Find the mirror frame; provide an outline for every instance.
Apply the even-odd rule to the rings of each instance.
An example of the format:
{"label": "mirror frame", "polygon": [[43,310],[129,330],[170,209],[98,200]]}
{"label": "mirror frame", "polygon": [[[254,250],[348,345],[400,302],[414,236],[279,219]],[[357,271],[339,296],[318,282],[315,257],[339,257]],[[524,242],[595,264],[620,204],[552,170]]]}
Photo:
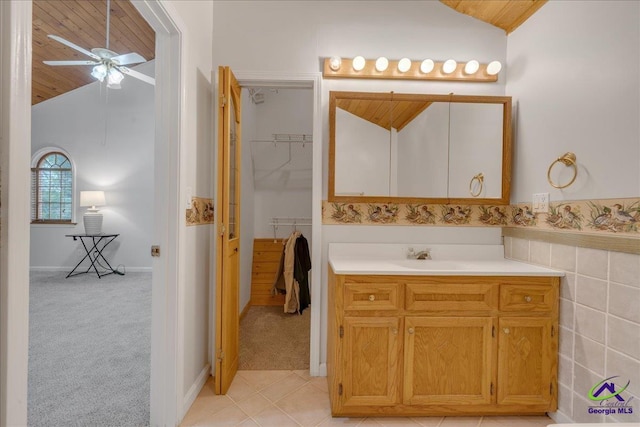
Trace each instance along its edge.
{"label": "mirror frame", "polygon": [[[512,103],[511,97],[505,96],[445,95],[421,94],[399,94],[392,92],[379,93],[371,92],[360,92],[330,91],[329,112],[329,155],[328,202],[377,203],[400,203],[427,204],[508,205],[510,201],[510,193],[512,162],[512,127],[511,123]],[[376,196],[335,196],[335,128],[337,101],[341,99],[380,100],[390,101],[395,100],[441,102],[503,104],[503,139],[502,162],[502,190],[500,198],[459,198]]]}

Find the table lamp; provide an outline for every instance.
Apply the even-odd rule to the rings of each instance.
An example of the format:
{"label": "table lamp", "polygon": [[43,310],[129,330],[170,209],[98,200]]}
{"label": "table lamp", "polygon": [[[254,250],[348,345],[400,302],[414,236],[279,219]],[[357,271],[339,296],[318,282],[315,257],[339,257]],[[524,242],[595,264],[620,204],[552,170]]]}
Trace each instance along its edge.
{"label": "table lamp", "polygon": [[103,220],[103,216],[95,206],[105,206],[105,196],[104,191],[80,191],[80,206],[90,206],[85,213],[83,217],[85,232],[88,235],[93,235],[100,234]]}

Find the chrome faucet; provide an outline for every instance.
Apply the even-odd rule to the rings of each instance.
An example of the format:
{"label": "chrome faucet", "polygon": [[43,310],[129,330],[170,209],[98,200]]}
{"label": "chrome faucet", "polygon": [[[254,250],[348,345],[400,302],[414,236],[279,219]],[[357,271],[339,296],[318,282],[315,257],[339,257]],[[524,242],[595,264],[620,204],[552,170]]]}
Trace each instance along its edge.
{"label": "chrome faucet", "polygon": [[415,252],[413,248],[409,248],[407,252],[407,258],[409,259],[424,260],[428,260],[432,259],[431,256],[430,251],[431,250],[427,249],[417,252]]}

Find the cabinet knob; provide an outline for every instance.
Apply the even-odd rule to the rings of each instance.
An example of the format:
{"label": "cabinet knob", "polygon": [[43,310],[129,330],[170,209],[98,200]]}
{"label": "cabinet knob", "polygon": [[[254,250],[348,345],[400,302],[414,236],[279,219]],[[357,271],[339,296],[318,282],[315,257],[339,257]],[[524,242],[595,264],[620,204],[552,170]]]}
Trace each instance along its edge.
{"label": "cabinet knob", "polygon": [[509,328],[504,328],[503,331],[505,334],[509,334],[510,332]]}
{"label": "cabinet knob", "polygon": [[415,331],[414,328],[409,328],[408,331],[409,334],[414,334]]}
{"label": "cabinet knob", "polygon": [[375,295],[371,294],[371,296],[370,294],[368,298],[371,302],[375,301]]}
{"label": "cabinet knob", "polygon": [[532,300],[531,296],[527,295],[524,298],[524,299],[527,303],[532,301]]}
{"label": "cabinet knob", "polygon": [[395,328],[395,327],[391,329],[391,331],[393,335],[397,335],[398,333],[398,328]]}

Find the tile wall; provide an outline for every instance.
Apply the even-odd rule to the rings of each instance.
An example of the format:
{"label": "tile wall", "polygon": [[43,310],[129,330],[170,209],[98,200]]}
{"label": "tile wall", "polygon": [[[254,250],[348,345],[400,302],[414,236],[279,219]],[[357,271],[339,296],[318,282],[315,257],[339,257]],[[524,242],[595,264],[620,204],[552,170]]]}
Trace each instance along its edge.
{"label": "tile wall", "polygon": [[[560,296],[559,375],[559,410],[555,417],[556,421],[589,423],[612,422],[640,422],[640,255],[577,247],[511,237],[505,237],[505,256],[509,258],[562,270],[567,274],[562,280]],[[588,399],[589,392],[594,385],[611,376],[618,376],[616,385],[629,383],[629,387],[620,395],[633,410],[632,414],[614,414],[606,415],[589,413],[587,408],[598,404]]]}

